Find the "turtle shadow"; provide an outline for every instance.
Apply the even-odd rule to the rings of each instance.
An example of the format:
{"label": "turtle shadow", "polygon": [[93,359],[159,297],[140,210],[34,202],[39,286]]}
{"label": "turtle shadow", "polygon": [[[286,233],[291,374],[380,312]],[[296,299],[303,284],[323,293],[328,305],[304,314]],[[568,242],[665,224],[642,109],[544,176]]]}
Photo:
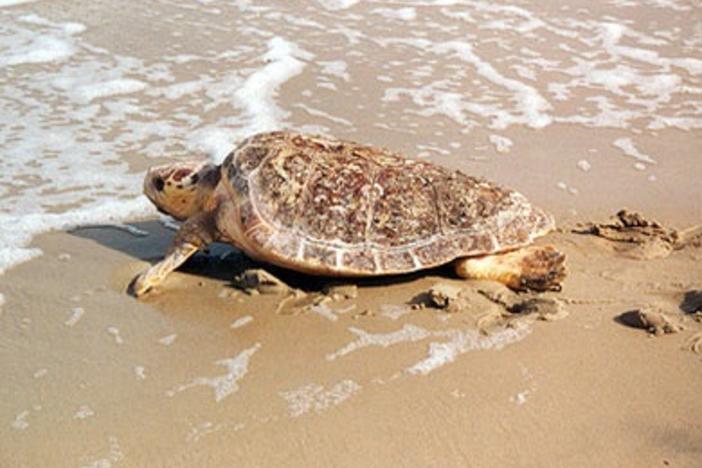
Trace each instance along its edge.
{"label": "turtle shadow", "polygon": [[[212,243],[205,252],[198,253],[189,259],[178,271],[207,278],[230,282],[238,275],[249,269],[262,268],[278,278],[289,286],[309,292],[320,291],[330,284],[352,284],[366,288],[379,287],[407,283],[428,276],[437,276],[445,278],[457,278],[450,267],[445,266],[404,274],[362,278],[338,277],[310,275],[279,267],[252,259],[234,247],[227,244]],[[154,263],[162,259],[175,233],[158,221],[153,220],[114,225],[101,224],[81,226],[68,231],[72,235],[96,242],[105,247],[122,253],[137,260]]]}

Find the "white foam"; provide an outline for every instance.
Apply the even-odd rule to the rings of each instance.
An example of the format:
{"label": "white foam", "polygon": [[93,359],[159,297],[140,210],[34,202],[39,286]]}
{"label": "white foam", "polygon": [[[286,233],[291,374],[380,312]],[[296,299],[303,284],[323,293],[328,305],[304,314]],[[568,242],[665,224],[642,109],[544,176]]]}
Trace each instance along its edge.
{"label": "white foam", "polygon": [[109,326],[111,327],[107,327],[107,332],[111,335],[112,335],[116,344],[119,345],[123,344],[124,342],[123,338],[121,337],[119,329],[113,326]]}
{"label": "white foam", "polygon": [[119,462],[124,458],[124,454],[121,449],[118,441],[116,437],[110,436],[108,439],[109,448],[108,453],[105,457],[96,460],[88,464],[83,466],[83,468],[111,468],[115,464]]}
{"label": "white foam", "polygon": [[234,94],[237,102],[248,118],[250,128],[256,131],[273,130],[279,128],[280,121],[287,117],[287,113],[277,106],[274,99],[280,86],[292,77],[301,73],[305,65],[303,60],[310,60],[315,57],[302,49],[294,43],[278,36],[268,40],[268,50],[263,57],[266,65],[249,76],[243,84]]}
{"label": "white foam", "polygon": [[132,79],[115,79],[107,81],[83,86],[76,91],[79,99],[86,103],[88,103],[95,99],[108,97],[117,95],[134,93],[144,90],[148,85],[143,81]]}
{"label": "white foam", "polygon": [[216,361],[215,364],[226,367],[228,373],[215,377],[199,377],[194,379],[190,382],[176,387],[165,394],[171,397],[180,392],[198,386],[210,386],[214,391],[215,401],[219,402],[239,389],[238,382],[247,374],[249,361],[255,352],[262,346],[257,342],[254,346],[244,350],[234,357]]}
{"label": "white foam", "polygon": [[337,60],[333,61],[319,61],[318,65],[322,67],[322,73],[336,77],[340,78],[346,82],[350,81],[350,76],[348,72],[348,66],[346,62],[341,60]]}
{"label": "white foam", "polygon": [[415,20],[417,16],[416,9],[411,7],[405,7],[403,8],[377,8],[370,10],[371,13],[380,15],[390,19],[397,19],[405,21],[410,21]]}
{"label": "white foam", "polygon": [[209,421],[204,421],[204,422],[194,425],[186,436],[186,442],[198,442],[201,438],[205,436],[226,428],[232,431],[237,432],[245,428],[245,424],[241,423],[221,422],[216,424]]}
{"label": "white foam", "polygon": [[327,355],[326,359],[330,361],[367,347],[374,346],[385,348],[396,344],[419,341],[432,337],[447,339],[448,341],[430,343],[427,357],[404,370],[411,374],[420,374],[425,375],[453,361],[459,356],[472,350],[500,349],[507,345],[520,340],[530,333],[531,329],[524,325],[504,329],[485,336],[478,331],[473,329],[463,330],[452,329],[431,331],[411,324],[405,324],[401,330],[388,333],[373,334],[355,327],[348,328],[358,338],[335,352]]}
{"label": "white foam", "polygon": [[357,4],[361,0],[317,0],[318,3],[324,8],[331,11],[335,11],[347,9]]}
{"label": "white foam", "polygon": [[0,8],[4,7],[13,6],[29,3],[32,3],[38,0],[0,0]]}
{"label": "white foam", "polygon": [[63,213],[29,213],[22,215],[0,213],[0,239],[6,242],[0,249],[0,274],[10,267],[28,260],[37,256],[41,253],[40,249],[24,247],[30,242],[34,235],[45,232],[63,229],[68,229],[81,225],[107,223],[132,218],[141,217],[153,211],[153,207],[142,197],[136,199],[126,200],[107,200],[91,203],[86,207]]}
{"label": "white foam", "polygon": [[512,140],[506,137],[498,135],[492,134],[489,137],[489,141],[494,145],[497,152],[501,153],[505,153],[509,152],[513,144]]}
{"label": "white foam", "polygon": [[74,419],[86,419],[93,416],[95,414],[92,408],[85,404],[80,406],[73,416]]}
{"label": "white foam", "polygon": [[431,336],[431,332],[423,328],[409,324],[405,324],[400,330],[388,333],[373,334],[356,327],[349,327],[348,330],[352,333],[357,336],[356,340],[351,342],[342,348],[333,353],[327,354],[326,359],[330,361],[367,347],[376,346],[385,348],[399,343],[419,341]]}
{"label": "white foam", "polygon": [[240,328],[250,323],[254,320],[252,316],[248,315],[246,315],[234,321],[230,326],[230,328],[235,329]]}
{"label": "white foam", "polygon": [[407,314],[411,312],[411,308],[407,305],[387,304],[381,304],[379,310],[380,308],[380,315],[384,317],[388,318],[392,320],[396,320],[402,316]]}
{"label": "white foam", "polygon": [[327,303],[322,303],[320,304],[314,304],[308,307],[308,310],[312,313],[319,315],[331,321],[338,321],[338,314],[346,313],[354,309],[357,306],[354,304],[341,308],[331,308]]}
{"label": "white foam", "polygon": [[511,399],[509,400],[520,406],[524,404],[527,400],[527,396],[531,393],[530,390],[524,390],[509,398]]}
{"label": "white foam", "polygon": [[177,337],[177,334],[170,334],[159,339],[158,342],[164,346],[168,346],[172,345],[175,341]]}
{"label": "white foam", "polygon": [[4,53],[0,54],[0,67],[7,66],[13,66],[27,64],[38,64],[65,60],[75,53],[77,49],[70,41],[56,37],[47,35],[34,37],[30,42],[18,47],[14,48],[11,53]]}
{"label": "white foam", "polygon": [[312,411],[320,413],[343,402],[361,390],[361,386],[354,381],[349,379],[345,379],[335,384],[328,389],[318,384],[311,384],[303,386],[293,390],[280,392],[280,394],[288,403],[288,409],[291,417],[299,417]]}
{"label": "white foam", "polygon": [[135,375],[138,380],[145,380],[146,378],[146,370],[144,366],[136,366],[135,365],[134,370]]}
{"label": "white foam", "polygon": [[69,317],[64,323],[66,326],[71,327],[75,326],[85,313],[84,309],[80,307],[77,307],[72,309],[71,315]]}
{"label": "white foam", "polygon": [[29,412],[28,410],[24,410],[17,414],[14,421],[12,422],[11,427],[17,430],[24,430],[29,427],[29,423],[27,419]]}
{"label": "white foam", "polygon": [[458,356],[474,350],[501,349],[507,345],[523,339],[531,331],[529,327],[522,325],[518,325],[513,328],[507,328],[485,336],[476,330],[452,330],[436,332],[434,336],[446,336],[450,340],[445,342],[430,342],[428,356],[405,370],[409,373],[425,375],[455,360]]}
{"label": "white foam", "polygon": [[553,122],[547,112],[552,109],[550,103],[534,88],[520,81],[506,77],[497,71],[491,64],[480,57],[474,52],[471,44],[463,41],[449,41],[436,45],[436,51],[448,53],[453,52],[458,57],[474,66],[477,73],[491,82],[508,90],[513,93],[513,101],[518,111],[517,114],[504,110],[496,111],[491,125],[496,128],[504,128],[513,124],[524,124],[534,128],[542,128]]}
{"label": "white foam", "polygon": [[585,160],[579,160],[576,164],[578,168],[585,172],[589,172],[592,166],[591,165],[589,161]]}
{"label": "white foam", "polygon": [[622,150],[626,155],[636,159],[638,163],[656,164],[656,162],[651,156],[641,153],[636,147],[633,142],[631,138],[620,138],[613,142],[614,146]]}

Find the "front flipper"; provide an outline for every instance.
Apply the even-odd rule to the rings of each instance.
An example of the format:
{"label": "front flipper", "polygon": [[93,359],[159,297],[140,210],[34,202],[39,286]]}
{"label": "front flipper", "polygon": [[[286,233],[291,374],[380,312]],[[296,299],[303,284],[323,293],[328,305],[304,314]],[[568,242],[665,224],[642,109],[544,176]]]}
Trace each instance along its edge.
{"label": "front flipper", "polygon": [[529,289],[539,291],[560,290],[562,282],[565,276],[564,255],[551,246],[541,247],[533,246],[510,252],[479,257],[457,259],[454,266],[458,276],[468,279],[481,279],[498,281],[515,290],[524,290]]}
{"label": "front flipper", "polygon": [[129,292],[135,296],[140,297],[156,286],[162,283],[166,277],[199,250],[214,241],[214,227],[210,217],[202,215],[188,219],[179,230],[169,248],[166,256],[163,260],[152,266],[133,280],[129,287]]}
{"label": "front flipper", "polygon": [[163,260],[152,266],[134,279],[130,286],[130,293],[137,297],[142,296],[156,286],[163,282],[167,275],[180,266],[190,257],[201,248],[192,244],[183,244],[171,247],[169,254]]}

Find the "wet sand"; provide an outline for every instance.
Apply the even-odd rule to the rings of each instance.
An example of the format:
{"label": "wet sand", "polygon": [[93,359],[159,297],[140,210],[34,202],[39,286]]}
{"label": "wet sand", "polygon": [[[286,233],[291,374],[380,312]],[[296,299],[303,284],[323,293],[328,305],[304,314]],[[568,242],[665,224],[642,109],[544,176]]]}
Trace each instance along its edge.
{"label": "wet sand", "polygon": [[[0,245],[0,364],[3,380],[0,408],[0,467],[461,466],[634,466],[697,467],[702,459],[702,358],[695,313],[702,295],[702,248],[693,245],[657,259],[637,260],[622,246],[601,238],[570,232],[577,222],[602,222],[622,207],[640,211],[670,227],[683,228],[701,223],[702,67],[699,8],[684,0],[541,3],[317,1],[275,2],[162,0],[138,4],[0,0]],[[554,215],[561,230],[542,239],[567,253],[568,274],[562,292],[542,295],[566,311],[551,321],[510,313],[477,292],[484,285],[460,281],[447,269],[358,284],[358,297],[303,310],[279,310],[280,295],[247,295],[231,286],[236,274],[253,265],[224,245],[191,260],[157,291],[138,301],[124,292],[132,277],[162,257],[172,236],[140,194],[143,170],[156,163],[194,157],[221,161],[234,144],[254,132],[279,128],[320,132],[388,148],[512,187]],[[439,283],[465,287],[471,292],[462,310],[412,309],[406,303]],[[270,269],[292,285],[314,294],[326,280]],[[653,336],[636,320],[661,310],[672,323],[652,321]],[[90,224],[130,220],[132,228]]]}
{"label": "wet sand", "polygon": [[[357,298],[330,304],[333,318],[312,312],[275,314],[281,295],[247,295],[231,287],[234,273],[242,269],[242,258],[221,245],[191,261],[158,291],[139,301],[123,293],[131,277],[160,255],[173,233],[154,221],[134,225],[149,234],[143,237],[106,226],[41,236],[37,241],[45,255],[11,270],[4,279],[6,302],[1,312],[6,397],[0,403],[3,466],[329,466],[593,466],[693,466],[700,460],[702,408],[699,404],[701,355],[681,348],[702,326],[680,310],[686,292],[702,289],[702,250],[687,248],[662,259],[640,261],[613,252],[611,242],[591,236],[555,232],[547,238],[568,254],[569,275],[561,292],[544,295],[558,299],[569,315],[556,321],[516,320],[510,328],[494,327],[485,334],[476,333],[480,309],[451,313],[429,308],[387,314],[438,282],[469,286],[444,269],[360,286]],[[652,339],[646,331],[622,324],[619,315],[652,303],[685,320],[685,331]],[[431,346],[455,340],[446,330],[462,331],[464,340],[451,361],[433,362],[426,374],[411,370],[431,356]],[[316,292],[325,281],[289,273],[284,280]],[[359,329],[375,337],[375,346],[348,347],[360,334]],[[398,333],[402,330],[425,330],[435,334]]]}

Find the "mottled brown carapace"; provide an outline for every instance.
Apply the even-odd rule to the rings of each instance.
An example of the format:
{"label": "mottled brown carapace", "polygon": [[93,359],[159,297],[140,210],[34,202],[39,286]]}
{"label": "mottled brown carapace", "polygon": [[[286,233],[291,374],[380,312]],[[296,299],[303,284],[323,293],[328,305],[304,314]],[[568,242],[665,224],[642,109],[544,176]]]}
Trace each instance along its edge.
{"label": "mottled brown carapace", "polygon": [[222,166],[222,176],[239,206],[237,211],[242,232],[261,256],[272,262],[316,273],[370,275],[407,272],[446,263],[458,257],[479,255],[514,249],[523,246],[554,227],[552,218],[527,202],[522,195],[483,180],[425,162],[410,160],[387,150],[321,136],[310,136],[288,132],[273,132],[256,135],[246,140],[229,155]]}

